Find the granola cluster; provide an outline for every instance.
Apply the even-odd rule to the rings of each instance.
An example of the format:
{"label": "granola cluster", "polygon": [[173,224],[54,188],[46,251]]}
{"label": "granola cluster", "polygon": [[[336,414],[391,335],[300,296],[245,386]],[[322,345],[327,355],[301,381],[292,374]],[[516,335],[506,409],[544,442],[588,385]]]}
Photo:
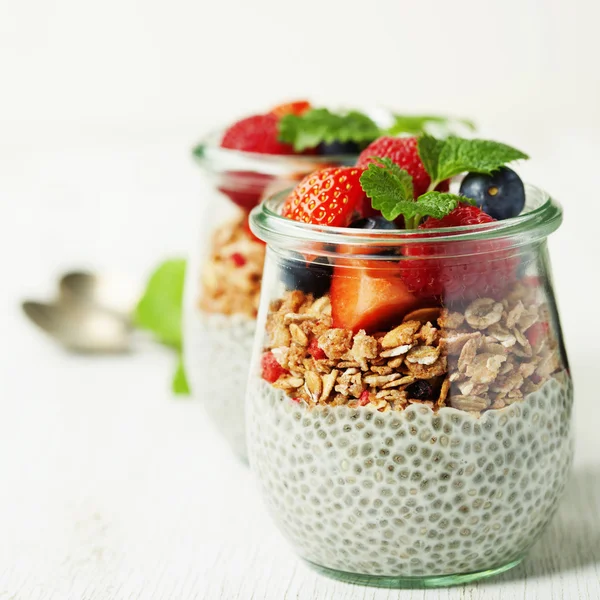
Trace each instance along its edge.
{"label": "granola cluster", "polygon": [[210,253],[202,271],[202,294],[199,301],[200,308],[207,312],[229,315],[242,314],[255,319],[259,303],[262,274],[265,255],[265,245],[254,238],[246,229],[243,216],[218,228],[213,234]]}
{"label": "granola cluster", "polygon": [[317,299],[298,291],[287,292],[283,298],[272,303],[267,325],[268,343],[266,350],[272,352],[283,371],[273,385],[295,400],[314,406],[318,404],[358,406],[371,405],[380,411],[401,410],[410,404],[421,403],[436,409],[446,405],[478,414],[491,409],[499,409],[521,399],[538,388],[562,366],[557,343],[550,330],[548,308],[538,300],[536,288],[518,282],[501,301],[482,297],[470,303],[463,312],[452,312],[444,308],[421,308],[406,315],[401,324],[389,331],[368,335],[362,330],[355,334],[349,330],[333,328],[328,295]]}

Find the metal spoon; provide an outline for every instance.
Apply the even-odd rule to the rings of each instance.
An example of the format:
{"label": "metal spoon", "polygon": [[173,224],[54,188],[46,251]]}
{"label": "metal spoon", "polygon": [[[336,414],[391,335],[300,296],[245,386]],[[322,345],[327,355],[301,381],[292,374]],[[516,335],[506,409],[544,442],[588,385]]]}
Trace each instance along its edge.
{"label": "metal spoon", "polygon": [[130,350],[132,329],[128,320],[114,311],[96,307],[75,304],[69,305],[60,302],[54,303],[45,303],[33,301],[25,301],[22,305],[24,312],[35,324],[62,344],[71,351],[89,353],[122,353]]}
{"label": "metal spoon", "polygon": [[73,271],[62,276],[59,282],[59,303],[101,307],[125,316],[130,316],[139,298],[140,292],[131,281],[112,275],[100,275],[83,271]]}

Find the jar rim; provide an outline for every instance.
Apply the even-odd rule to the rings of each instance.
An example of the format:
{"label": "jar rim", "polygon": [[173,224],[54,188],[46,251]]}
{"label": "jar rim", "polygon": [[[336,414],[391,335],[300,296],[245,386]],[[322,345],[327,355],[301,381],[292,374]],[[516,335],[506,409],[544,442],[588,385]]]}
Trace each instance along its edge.
{"label": "jar rim", "polygon": [[458,242],[500,239],[506,240],[504,248],[516,247],[546,238],[561,225],[563,212],[561,205],[542,189],[525,183],[526,199],[526,211],[516,217],[489,223],[447,228],[435,228],[424,230],[366,230],[310,224],[292,220],[278,214],[281,205],[290,192],[289,188],[267,198],[259,205],[253,209],[250,215],[250,226],[255,235],[271,246],[288,248],[292,249],[310,244],[342,244],[346,246],[366,246],[389,247],[413,244],[452,244]]}
{"label": "jar rim", "polygon": [[356,160],[357,154],[320,155],[296,154],[282,155],[251,152],[220,147],[220,143],[225,129],[221,128],[208,133],[192,150],[193,157],[198,164],[210,173],[217,174],[234,171],[241,172],[250,172],[275,176],[287,176],[299,173],[307,173],[330,166],[353,165]]}

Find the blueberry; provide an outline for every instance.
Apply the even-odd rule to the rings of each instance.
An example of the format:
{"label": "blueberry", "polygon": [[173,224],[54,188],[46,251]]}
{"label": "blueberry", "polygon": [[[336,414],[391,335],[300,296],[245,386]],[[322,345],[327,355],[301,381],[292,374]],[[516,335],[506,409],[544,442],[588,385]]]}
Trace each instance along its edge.
{"label": "blueberry", "polygon": [[459,193],[474,200],[483,211],[495,219],[502,220],[518,216],[525,205],[525,192],[523,182],[515,172],[505,166],[490,174],[469,173],[462,182]]}
{"label": "blueberry", "polygon": [[288,290],[298,290],[308,294],[311,293],[316,297],[320,297],[326,293],[330,287],[331,277],[333,269],[327,258],[320,257],[308,263],[301,254],[294,253],[288,258],[283,259],[281,266],[282,273],[281,277],[284,284]]}
{"label": "blueberry", "polygon": [[362,229],[377,230],[375,229],[384,230],[397,230],[398,228],[393,221],[389,221],[382,216],[375,216],[373,217],[368,217],[359,219],[351,223],[349,227],[353,228]]}
{"label": "blueberry", "polygon": [[358,155],[362,150],[362,145],[352,141],[344,142],[335,141],[331,142],[323,142],[317,146],[318,155],[328,156],[345,155],[349,154],[354,155]]}

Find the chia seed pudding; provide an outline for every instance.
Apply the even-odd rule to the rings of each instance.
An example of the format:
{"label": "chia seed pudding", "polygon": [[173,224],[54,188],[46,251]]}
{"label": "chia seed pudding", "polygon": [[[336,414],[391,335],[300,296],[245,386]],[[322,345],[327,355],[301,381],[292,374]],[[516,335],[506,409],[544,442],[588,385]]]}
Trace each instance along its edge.
{"label": "chia seed pudding", "polygon": [[[272,515],[299,555],[321,572],[343,580],[387,587],[430,587],[471,581],[510,569],[522,559],[553,516],[565,487],[573,457],[572,413],[573,390],[555,301],[545,239],[560,224],[561,210],[543,191],[523,184],[517,174],[503,165],[526,155],[496,142],[453,138],[445,141],[423,136],[419,138],[380,138],[365,150],[354,167],[323,170],[307,176],[293,191],[273,197],[251,213],[252,230],[268,244],[247,401],[249,459]],[[471,172],[450,187],[445,178],[459,174],[459,166]]]}

